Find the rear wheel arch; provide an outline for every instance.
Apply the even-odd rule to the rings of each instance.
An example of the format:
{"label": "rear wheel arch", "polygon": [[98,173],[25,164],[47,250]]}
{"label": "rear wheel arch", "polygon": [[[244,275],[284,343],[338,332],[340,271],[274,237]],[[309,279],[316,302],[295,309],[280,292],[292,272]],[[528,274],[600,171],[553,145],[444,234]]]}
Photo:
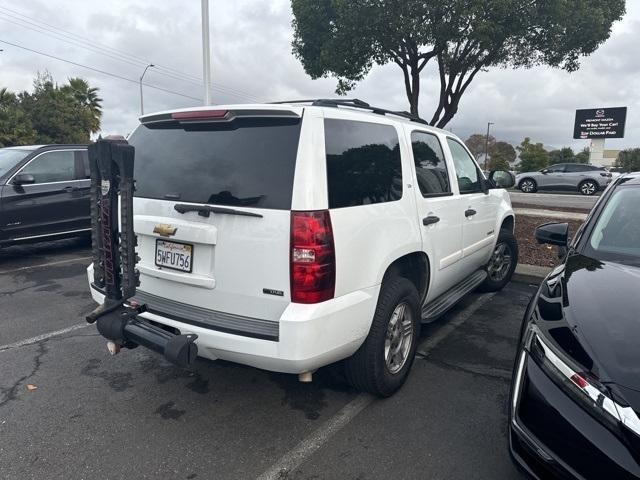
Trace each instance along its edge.
{"label": "rear wheel arch", "polygon": [[387,268],[383,276],[382,283],[386,280],[392,277],[402,277],[408,279],[415,287],[422,302],[426,296],[430,282],[430,262],[428,256],[423,252],[413,252],[402,256],[393,261]]}

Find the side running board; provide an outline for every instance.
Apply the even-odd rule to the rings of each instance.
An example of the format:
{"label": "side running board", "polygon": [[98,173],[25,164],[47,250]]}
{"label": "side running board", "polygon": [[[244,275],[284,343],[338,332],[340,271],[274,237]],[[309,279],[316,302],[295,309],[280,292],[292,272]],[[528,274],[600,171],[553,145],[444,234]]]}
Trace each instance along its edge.
{"label": "side running board", "polygon": [[487,278],[487,272],[484,270],[478,270],[461,282],[456,285],[448,291],[424,306],[422,312],[422,321],[426,323],[435,320],[451,308],[463,297],[479,286]]}

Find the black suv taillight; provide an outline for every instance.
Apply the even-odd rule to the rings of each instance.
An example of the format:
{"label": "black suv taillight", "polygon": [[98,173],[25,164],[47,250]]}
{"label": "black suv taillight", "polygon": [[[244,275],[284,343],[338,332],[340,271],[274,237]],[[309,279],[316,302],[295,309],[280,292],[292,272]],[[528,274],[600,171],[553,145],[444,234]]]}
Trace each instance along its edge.
{"label": "black suv taillight", "polygon": [[330,214],[328,210],[320,211],[291,211],[291,218],[290,274],[292,302],[308,304],[317,303],[333,298],[335,290],[335,249]]}

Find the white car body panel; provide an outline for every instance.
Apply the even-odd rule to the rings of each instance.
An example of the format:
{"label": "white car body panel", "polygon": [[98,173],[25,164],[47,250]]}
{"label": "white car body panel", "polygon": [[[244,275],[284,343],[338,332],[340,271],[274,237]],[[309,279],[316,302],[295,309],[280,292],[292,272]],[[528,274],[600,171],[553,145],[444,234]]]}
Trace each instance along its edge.
{"label": "white car body panel", "polygon": [[[399,135],[404,193],[397,201],[330,210],[335,246],[336,267],[335,298],[324,302],[307,305],[290,302],[290,211],[236,206],[238,210],[261,214],[262,218],[212,213],[207,219],[195,212],[179,213],[173,208],[177,201],[134,198],[134,229],[138,237],[141,275],[139,291],[199,308],[278,323],[278,341],[257,338],[205,328],[148,312],[143,317],[177,329],[182,333],[197,333],[198,354],[209,359],[223,359],[279,372],[298,373],[310,371],[352,355],[367,337],[375,311],[383,277],[391,263],[406,254],[422,253],[427,256],[430,269],[426,304],[487,263],[492,253],[502,221],[513,214],[507,191],[496,189],[488,192],[461,195],[458,189],[454,166],[446,139],[449,134],[440,130],[388,116],[372,114],[345,108],[296,107],[284,105],[215,106],[219,109],[280,109],[294,112],[302,117],[293,188],[291,211],[327,210],[329,204],[325,154],[324,117],[394,126]],[[449,173],[452,195],[425,199],[419,191],[411,146],[411,133],[414,129],[434,134],[440,139]],[[193,244],[193,272],[187,273],[156,267],[155,246],[158,239]],[[157,224],[169,224],[177,229],[174,236],[167,238],[152,232]],[[439,216],[439,223],[424,226],[421,220],[430,215]],[[93,299],[102,303],[103,295],[92,287]],[[465,212],[469,207],[477,211],[475,216],[466,219]],[[282,296],[265,294],[263,288],[282,292]],[[88,267],[89,283],[93,282],[93,268]]]}

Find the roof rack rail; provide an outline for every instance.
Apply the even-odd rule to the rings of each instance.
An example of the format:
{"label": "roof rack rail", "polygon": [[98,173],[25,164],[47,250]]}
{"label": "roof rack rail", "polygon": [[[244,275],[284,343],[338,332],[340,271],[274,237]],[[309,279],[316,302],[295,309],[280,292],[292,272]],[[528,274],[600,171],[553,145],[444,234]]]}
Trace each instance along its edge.
{"label": "roof rack rail", "polygon": [[409,119],[409,120],[428,125],[430,124],[418,116],[405,111],[395,111],[373,106],[359,99],[355,98],[356,99],[312,99],[296,100],[272,102],[274,104],[280,104],[305,103],[313,106],[332,107],[338,107],[342,106],[367,110],[373,113],[383,115],[393,115]]}

